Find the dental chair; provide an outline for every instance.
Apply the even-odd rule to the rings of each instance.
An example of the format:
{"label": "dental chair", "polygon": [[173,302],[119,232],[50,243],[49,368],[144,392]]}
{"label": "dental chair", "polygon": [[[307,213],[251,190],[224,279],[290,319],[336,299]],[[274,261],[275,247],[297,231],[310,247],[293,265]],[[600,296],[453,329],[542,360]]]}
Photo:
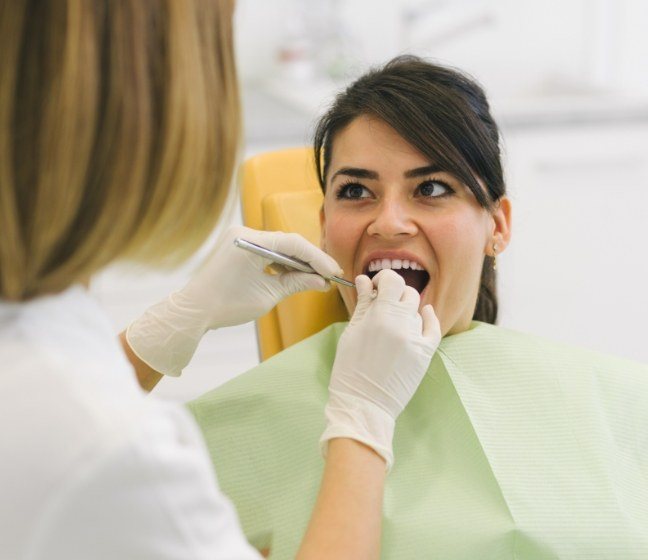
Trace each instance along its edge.
{"label": "dental chair", "polygon": [[[243,220],[246,226],[259,230],[293,232],[298,233],[316,245],[320,243],[320,224],[319,213],[324,199],[315,172],[312,149],[306,148],[294,148],[257,155],[245,161],[239,171]],[[348,320],[348,315],[335,284],[329,292],[302,292],[285,299],[256,322],[260,359],[264,360],[335,322]]]}

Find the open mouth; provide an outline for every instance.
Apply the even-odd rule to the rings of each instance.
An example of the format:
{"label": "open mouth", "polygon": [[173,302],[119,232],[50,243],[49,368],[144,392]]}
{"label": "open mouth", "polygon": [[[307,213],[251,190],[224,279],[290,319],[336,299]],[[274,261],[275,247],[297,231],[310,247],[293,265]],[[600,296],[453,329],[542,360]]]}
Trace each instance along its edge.
{"label": "open mouth", "polygon": [[381,270],[388,268],[402,276],[406,284],[414,288],[420,294],[424,291],[430,278],[429,273],[418,263],[414,261],[395,259],[378,259],[370,262],[365,269],[364,273],[372,279]]}

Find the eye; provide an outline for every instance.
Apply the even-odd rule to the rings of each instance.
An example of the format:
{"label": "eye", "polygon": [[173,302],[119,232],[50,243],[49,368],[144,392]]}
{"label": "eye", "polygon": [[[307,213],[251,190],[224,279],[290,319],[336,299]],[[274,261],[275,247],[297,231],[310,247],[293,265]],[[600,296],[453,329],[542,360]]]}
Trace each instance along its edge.
{"label": "eye", "polygon": [[427,180],[418,185],[417,190],[417,194],[422,197],[431,198],[438,198],[452,194],[454,191],[448,184],[442,181],[436,179],[434,180]]}
{"label": "eye", "polygon": [[371,195],[370,191],[365,187],[358,183],[348,183],[343,185],[337,190],[336,197],[338,199],[360,199],[369,198]]}

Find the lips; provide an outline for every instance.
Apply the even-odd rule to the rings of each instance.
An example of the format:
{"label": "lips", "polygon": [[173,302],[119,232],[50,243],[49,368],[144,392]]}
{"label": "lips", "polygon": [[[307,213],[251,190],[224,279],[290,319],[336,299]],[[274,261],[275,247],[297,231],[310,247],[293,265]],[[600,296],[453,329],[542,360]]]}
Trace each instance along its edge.
{"label": "lips", "polygon": [[372,278],[381,270],[386,269],[390,269],[402,276],[406,284],[416,289],[420,295],[425,289],[430,279],[430,275],[423,265],[414,257],[408,254],[386,256],[386,255],[373,254],[369,256],[363,269],[363,273]]}

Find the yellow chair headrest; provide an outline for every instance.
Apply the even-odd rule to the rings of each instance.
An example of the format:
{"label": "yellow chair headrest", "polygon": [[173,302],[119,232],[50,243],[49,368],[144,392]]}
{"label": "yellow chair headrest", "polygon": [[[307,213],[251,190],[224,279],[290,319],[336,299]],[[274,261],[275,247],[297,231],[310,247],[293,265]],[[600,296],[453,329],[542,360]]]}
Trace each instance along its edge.
{"label": "yellow chair headrest", "polygon": [[[306,148],[297,148],[255,156],[244,163],[241,170],[242,205],[245,225],[258,229],[299,233],[315,245],[320,244],[320,212],[324,198],[315,175],[312,162],[312,151]],[[256,323],[262,360],[315,333],[332,323],[348,319],[347,311],[335,286],[328,292],[306,292],[294,295],[282,301],[269,313]]]}

